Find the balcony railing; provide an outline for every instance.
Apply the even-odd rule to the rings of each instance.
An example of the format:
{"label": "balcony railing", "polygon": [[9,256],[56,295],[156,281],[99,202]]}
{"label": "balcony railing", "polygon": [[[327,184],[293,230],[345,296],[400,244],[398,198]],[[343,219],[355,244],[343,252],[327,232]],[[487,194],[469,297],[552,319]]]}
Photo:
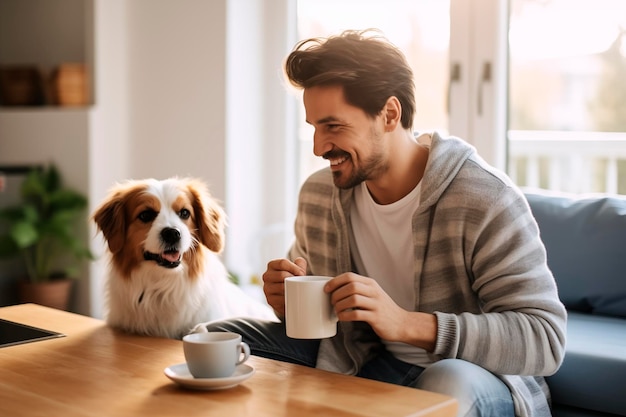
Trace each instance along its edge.
{"label": "balcony railing", "polygon": [[508,131],[509,176],[519,185],[575,193],[597,193],[626,194],[626,133],[578,132],[548,131]]}

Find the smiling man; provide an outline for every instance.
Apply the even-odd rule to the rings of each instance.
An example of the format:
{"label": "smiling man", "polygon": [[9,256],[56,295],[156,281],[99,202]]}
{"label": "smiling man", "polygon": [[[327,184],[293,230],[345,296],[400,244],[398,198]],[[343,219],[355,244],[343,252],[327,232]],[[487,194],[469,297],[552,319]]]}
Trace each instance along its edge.
{"label": "smiling man", "polygon": [[285,63],[288,80],[302,90],[307,122],[314,127],[314,154],[329,161],[329,167],[312,174],[301,187],[295,229],[296,239],[285,259],[271,260],[263,276],[265,297],[280,318],[285,315],[284,278],[294,275],[322,275],[334,277],[326,286],[339,321],[338,335],[324,340],[299,340],[286,337],[284,324],[241,319],[210,325],[210,329],[240,332],[254,354],[451,395],[459,401],[459,416],[551,416],[549,394],[544,378],[559,369],[564,353],[566,313],[557,292],[537,226],[523,194],[506,175],[486,164],[469,144],[458,138],[441,136],[435,132],[414,136],[412,126],[415,109],[413,75],[402,53],[375,32],[348,31],[326,39],[309,39],[298,44]]}

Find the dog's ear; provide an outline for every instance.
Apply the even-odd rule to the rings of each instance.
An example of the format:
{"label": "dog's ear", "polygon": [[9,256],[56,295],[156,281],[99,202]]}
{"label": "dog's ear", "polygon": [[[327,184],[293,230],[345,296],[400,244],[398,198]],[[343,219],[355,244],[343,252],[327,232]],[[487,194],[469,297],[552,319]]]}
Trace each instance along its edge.
{"label": "dog's ear", "polygon": [[218,253],[223,250],[225,238],[226,216],[224,211],[217,201],[211,196],[207,186],[202,182],[198,180],[193,180],[188,182],[187,186],[192,198],[192,202],[195,214],[195,221],[199,239],[201,243],[214,252]]}
{"label": "dog's ear", "polygon": [[94,213],[92,217],[94,221],[103,234],[107,242],[109,248],[112,253],[117,253],[122,250],[125,241],[126,223],[124,209],[124,200],[120,192],[116,192],[108,197]]}

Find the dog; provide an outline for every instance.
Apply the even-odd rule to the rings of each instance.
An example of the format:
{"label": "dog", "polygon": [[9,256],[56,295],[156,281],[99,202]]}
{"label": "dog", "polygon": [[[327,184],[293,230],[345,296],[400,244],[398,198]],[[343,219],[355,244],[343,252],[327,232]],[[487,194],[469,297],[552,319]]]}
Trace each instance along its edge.
{"label": "dog", "polygon": [[105,287],[105,320],[110,326],[131,333],[179,339],[188,333],[198,331],[207,322],[235,317],[249,317],[276,321],[277,317],[268,305],[249,296],[229,280],[227,271],[219,256],[224,247],[226,215],[219,203],[212,197],[206,184],[200,179],[188,177],[174,177],[162,180],[151,179],[129,180],[114,185],[99,207],[94,211],[92,218],[107,243],[109,261]]}

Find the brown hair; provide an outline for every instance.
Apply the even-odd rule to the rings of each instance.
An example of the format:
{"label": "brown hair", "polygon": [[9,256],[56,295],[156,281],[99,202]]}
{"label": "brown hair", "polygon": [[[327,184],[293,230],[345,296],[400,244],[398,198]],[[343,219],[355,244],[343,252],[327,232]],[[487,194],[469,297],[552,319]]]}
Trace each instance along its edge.
{"label": "brown hair", "polygon": [[401,51],[389,42],[376,30],[369,29],[360,31],[349,30],[328,38],[312,38],[299,42],[287,58],[285,65],[286,74],[292,85],[304,89],[315,86],[326,85],[339,85],[343,87],[345,98],[349,104],[360,108],[372,117],[379,114],[389,97],[394,96],[400,101],[402,108],[401,123],[406,130],[412,127],[415,110],[415,89],[412,71]]}

